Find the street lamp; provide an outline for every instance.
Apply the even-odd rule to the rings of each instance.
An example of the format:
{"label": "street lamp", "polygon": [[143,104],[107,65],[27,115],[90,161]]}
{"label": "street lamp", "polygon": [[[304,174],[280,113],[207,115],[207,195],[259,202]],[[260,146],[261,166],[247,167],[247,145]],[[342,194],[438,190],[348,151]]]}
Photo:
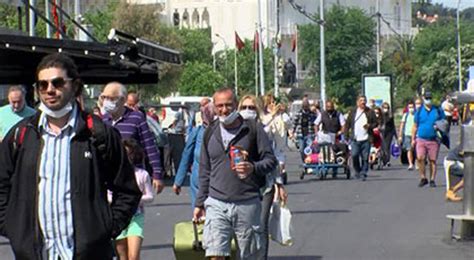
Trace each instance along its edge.
{"label": "street lamp", "polygon": [[459,91],[462,91],[462,71],[461,52],[461,45],[460,26],[460,6],[461,0],[458,0],[457,7],[457,46],[458,66],[458,75],[459,87]]}
{"label": "street lamp", "polygon": [[222,40],[225,46],[225,76],[226,86],[228,83],[228,60],[227,56],[228,46],[224,37],[220,36],[217,32],[215,35],[215,36]]}

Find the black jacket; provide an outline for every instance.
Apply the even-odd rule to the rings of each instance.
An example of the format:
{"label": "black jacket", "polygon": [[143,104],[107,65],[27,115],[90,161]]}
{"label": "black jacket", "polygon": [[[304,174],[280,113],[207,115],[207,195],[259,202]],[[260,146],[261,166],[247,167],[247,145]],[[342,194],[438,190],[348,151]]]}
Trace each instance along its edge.
{"label": "black jacket", "polygon": [[[71,148],[70,152],[71,160],[71,197],[74,231],[74,259],[112,259],[112,252],[111,238],[116,237],[126,227],[137,208],[141,197],[141,193],[136,183],[133,168],[129,162],[125,151],[121,143],[121,136],[115,129],[108,127],[102,128],[105,138],[106,149],[101,149],[101,154],[93,143],[94,137],[86,124],[86,116],[85,112],[80,112],[77,122],[76,134],[71,141]],[[11,246],[17,260],[41,259],[43,240],[38,217],[38,201],[39,166],[43,142],[38,126],[40,112],[32,117],[23,119],[17,126],[27,126],[22,144],[18,149],[14,149],[15,140],[14,127],[7,135],[0,147],[0,233],[10,239]],[[107,187],[114,192],[114,199],[110,207],[107,201]],[[101,121],[94,119],[94,124]],[[100,156],[105,153],[104,157]]]}
{"label": "black jacket", "polygon": [[[263,126],[253,120],[244,120],[236,135],[229,144],[227,148],[224,147],[221,134],[220,122],[216,119],[205,131],[201,148],[201,153],[199,169],[199,188],[198,195],[196,199],[196,207],[204,207],[204,202],[208,196],[226,202],[236,202],[260,197],[260,188],[265,185],[265,178],[267,174],[275,169],[278,163],[274,155],[267,135],[264,131]],[[254,164],[254,172],[250,174],[247,178],[241,180],[231,168],[230,155],[229,147],[234,145],[241,147],[248,152],[248,161]],[[206,136],[210,137],[206,142]]]}
{"label": "black jacket", "polygon": [[[374,112],[368,107],[364,108],[364,112],[367,118],[368,125],[368,129],[369,141],[372,142],[373,140],[373,129],[377,127],[377,119]],[[348,138],[352,139],[353,138],[355,121],[356,120],[355,116],[357,111],[357,107],[352,110],[349,113],[344,129],[344,135]]]}

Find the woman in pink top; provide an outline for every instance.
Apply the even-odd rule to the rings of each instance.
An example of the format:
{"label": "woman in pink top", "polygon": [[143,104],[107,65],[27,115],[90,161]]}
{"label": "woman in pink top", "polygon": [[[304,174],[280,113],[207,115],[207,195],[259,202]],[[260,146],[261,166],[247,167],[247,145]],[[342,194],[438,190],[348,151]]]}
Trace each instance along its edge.
{"label": "woman in pink top", "polygon": [[[116,239],[116,249],[120,260],[125,260],[140,259],[140,250],[143,239],[144,215],[144,204],[153,201],[154,195],[150,177],[147,171],[141,168],[135,167],[135,175],[137,184],[142,193],[141,200],[138,209],[127,228],[123,230],[121,234]],[[128,139],[123,141],[128,156],[133,165],[142,165],[144,158],[144,152],[143,150],[134,139]]]}

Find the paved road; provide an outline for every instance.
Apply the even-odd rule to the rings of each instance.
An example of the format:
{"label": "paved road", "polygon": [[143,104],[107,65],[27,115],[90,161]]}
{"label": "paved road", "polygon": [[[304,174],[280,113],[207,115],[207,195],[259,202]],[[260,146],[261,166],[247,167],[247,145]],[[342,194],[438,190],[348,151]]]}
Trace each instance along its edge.
{"label": "paved road", "polygon": [[[338,260],[402,259],[474,259],[474,242],[452,242],[449,236],[449,221],[445,218],[446,214],[461,212],[462,204],[448,203],[444,201],[444,176],[440,162],[438,166],[439,174],[437,188],[417,188],[418,180],[416,171],[409,172],[396,161],[393,166],[382,171],[371,171],[366,182],[344,179],[319,181],[313,176],[308,176],[303,180],[299,180],[298,155],[290,152],[288,156],[290,176],[288,188],[290,196],[289,206],[294,216],[294,245],[290,247],[282,247],[274,243],[271,244],[270,259],[277,260],[330,259]],[[180,197],[173,194],[170,187],[146,209],[146,234],[141,259],[174,259],[172,248],[173,223],[189,220],[191,215],[187,188]],[[0,243],[0,259],[5,260],[13,259],[7,243],[3,239]],[[458,136],[455,128],[452,135]],[[443,149],[440,158],[447,152]]]}

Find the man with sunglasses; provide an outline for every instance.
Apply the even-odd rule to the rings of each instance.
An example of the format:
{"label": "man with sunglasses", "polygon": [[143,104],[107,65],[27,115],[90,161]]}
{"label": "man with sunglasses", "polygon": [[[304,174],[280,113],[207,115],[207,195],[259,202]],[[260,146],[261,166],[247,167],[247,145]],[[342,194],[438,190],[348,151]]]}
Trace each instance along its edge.
{"label": "man with sunglasses", "polygon": [[[417,110],[414,117],[414,123],[412,129],[412,147],[415,147],[416,151],[417,161],[420,177],[419,187],[423,187],[429,183],[430,187],[436,187],[435,179],[436,177],[436,163],[440,146],[440,144],[437,139],[437,135],[436,122],[440,120],[445,119],[445,115],[442,109],[432,104],[432,92],[426,91],[423,97],[423,104],[420,109]],[[428,155],[430,167],[430,181],[427,180],[425,169],[425,160]]]}
{"label": "man with sunglasses", "polygon": [[[81,110],[76,100],[81,94],[83,88],[77,68],[72,59],[59,52],[43,58],[37,68],[36,92],[40,100],[39,111],[33,116],[24,119],[9,132],[0,147],[0,234],[9,238],[16,259],[112,259],[113,253],[111,239],[119,234],[128,224],[140,201],[141,193],[136,184],[133,167],[129,163],[119,135],[113,128],[105,126],[100,119],[88,114]],[[107,188],[114,192],[113,202],[109,205],[107,201]],[[97,144],[98,139],[104,142]]]}
{"label": "man with sunglasses", "polygon": [[34,109],[26,105],[25,96],[25,91],[23,87],[19,85],[14,85],[9,88],[7,97],[8,97],[9,104],[2,107],[0,107],[0,143],[3,139],[3,138],[12,127],[22,119],[30,116],[36,113]]}

